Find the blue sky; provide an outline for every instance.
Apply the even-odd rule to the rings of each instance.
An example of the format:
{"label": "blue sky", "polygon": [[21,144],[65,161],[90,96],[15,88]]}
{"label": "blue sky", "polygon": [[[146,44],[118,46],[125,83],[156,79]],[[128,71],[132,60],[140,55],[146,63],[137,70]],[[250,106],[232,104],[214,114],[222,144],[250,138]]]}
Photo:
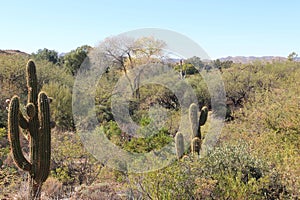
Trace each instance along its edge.
{"label": "blue sky", "polygon": [[267,55],[286,56],[293,51],[300,53],[300,1],[296,0],[276,1],[267,0],[263,1],[253,0],[249,1],[233,0],[220,1],[213,0],[209,1],[195,0],[133,0],[119,1],[109,0],[77,1],[66,0],[36,1],[31,0],[23,1],[10,0],[0,2],[1,29],[0,34],[0,49],[16,49],[30,53],[35,52],[39,49],[44,48],[53,49],[59,52],[67,52],[79,46],[86,44],[94,46],[106,37],[116,35],[128,31],[141,28],[162,28],[178,32],[187,36],[199,44],[208,54],[212,59],[228,56],[263,56]]}

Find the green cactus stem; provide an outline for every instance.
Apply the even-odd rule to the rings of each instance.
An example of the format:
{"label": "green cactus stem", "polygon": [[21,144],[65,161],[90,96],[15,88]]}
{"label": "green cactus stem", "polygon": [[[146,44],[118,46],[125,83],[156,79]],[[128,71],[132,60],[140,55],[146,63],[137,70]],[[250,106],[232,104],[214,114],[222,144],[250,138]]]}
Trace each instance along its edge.
{"label": "green cactus stem", "polygon": [[191,127],[192,134],[192,138],[196,137],[200,137],[199,133],[198,120],[198,106],[194,103],[190,105],[189,112],[189,116]]}
{"label": "green cactus stem", "polygon": [[193,139],[191,143],[191,147],[192,153],[194,155],[198,154],[196,155],[200,155],[201,145],[201,139],[197,137],[193,138]]}
{"label": "green cactus stem", "polygon": [[205,106],[201,109],[199,119],[198,116],[198,106],[194,103],[190,105],[189,112],[189,116],[191,127],[191,147],[192,153],[197,153],[198,155],[200,154],[201,146],[201,141],[202,137],[201,130],[201,126],[202,126],[206,123],[208,115],[208,108]]}
{"label": "green cactus stem", "polygon": [[19,120],[20,116],[19,103],[19,98],[16,96],[14,96],[11,101],[9,106],[8,119],[8,131],[11,149],[12,151],[14,160],[17,166],[21,169],[29,172],[31,169],[31,165],[29,161],[24,157],[20,143],[19,134]]}
{"label": "green cactus stem", "polygon": [[175,136],[175,141],[176,153],[178,160],[181,159],[184,153],[184,139],[182,133],[178,132],[177,132]]}
{"label": "green cactus stem", "polygon": [[[40,199],[41,189],[42,185],[46,180],[49,174],[50,170],[51,144],[51,125],[50,118],[49,99],[45,93],[43,92],[38,93],[37,85],[36,68],[33,61],[29,60],[26,71],[27,71],[27,78],[28,100],[26,107],[26,116],[20,110],[19,96],[15,96],[11,99],[8,111],[8,132],[12,154],[16,165],[21,169],[29,173],[29,190],[28,199]],[[19,136],[20,132],[20,128],[29,133],[28,138],[30,146],[30,158],[28,161],[24,156],[20,142]]]}
{"label": "green cactus stem", "polygon": [[207,120],[208,114],[208,108],[205,106],[201,109],[199,121],[199,126],[197,127],[203,126]]}

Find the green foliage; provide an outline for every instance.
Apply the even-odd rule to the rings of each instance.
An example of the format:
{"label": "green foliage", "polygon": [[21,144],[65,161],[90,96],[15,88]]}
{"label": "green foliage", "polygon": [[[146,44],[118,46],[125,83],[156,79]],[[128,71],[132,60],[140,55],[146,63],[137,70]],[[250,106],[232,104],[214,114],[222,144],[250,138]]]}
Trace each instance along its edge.
{"label": "green foliage", "polygon": [[258,93],[267,91],[271,91],[275,89],[280,85],[283,80],[287,80],[291,72],[294,71],[297,64],[279,63],[281,62],[271,63],[264,63],[256,62],[258,63],[241,65],[234,64],[230,69],[224,70],[222,75],[225,85],[226,93],[228,98],[233,101],[235,106],[241,105],[245,102],[253,100],[255,93]]}
{"label": "green foliage", "polygon": [[8,156],[10,150],[9,149],[8,141],[7,137],[7,133],[5,129],[4,128],[0,128],[0,164],[1,162],[0,167],[1,170],[1,165],[2,167],[4,161],[7,157],[7,154]]}
{"label": "green foliage", "polygon": [[218,59],[217,59],[215,60],[214,60],[212,64],[213,66],[213,67],[217,68],[222,71],[222,69],[226,69],[231,67],[233,65],[233,61],[227,60],[228,61],[223,61],[223,62]]}
{"label": "green foliage", "polygon": [[222,175],[222,173],[231,173],[236,176],[238,172],[243,172],[245,177],[245,181],[251,179],[249,178],[254,178],[258,179],[262,177],[266,169],[265,164],[261,160],[254,157],[249,154],[247,146],[241,142],[238,141],[239,145],[224,145],[216,148],[209,152],[206,157],[202,159],[201,163],[203,164],[202,173],[211,176],[213,179],[216,176]]}
{"label": "green foliage", "polygon": [[4,140],[7,135],[5,128],[0,128],[0,141]]}
{"label": "green foliage", "polygon": [[167,129],[163,128],[157,131],[158,130],[145,129],[146,133],[150,135],[144,138],[136,138],[129,135],[121,131],[118,125],[115,121],[110,121],[103,126],[106,137],[113,143],[130,152],[139,153],[145,153],[155,149],[159,149],[163,147],[167,144],[172,141],[172,138],[169,133]]}
{"label": "green foliage", "polygon": [[119,146],[122,146],[125,141],[129,139],[129,136],[125,135],[126,134],[121,135],[122,133],[122,132],[118,125],[115,121],[110,121],[104,125],[104,131],[107,138],[113,143]]}
{"label": "green foliage", "polygon": [[208,153],[207,157],[201,160],[201,168],[200,172],[202,176],[209,177],[215,180],[219,180],[212,195],[216,198],[225,198],[241,199],[249,197],[251,199],[269,198],[268,193],[271,193],[270,188],[278,190],[278,193],[272,195],[277,196],[285,195],[284,187],[280,181],[280,179],[274,179],[274,176],[278,176],[278,172],[269,169],[270,167],[262,160],[251,155],[247,146],[240,141],[238,145],[224,145],[215,149]]}
{"label": "green foliage", "polygon": [[296,57],[297,59],[298,54],[295,52],[293,52],[289,54],[288,57],[288,61],[294,61],[295,59]]}
{"label": "green foliage", "polygon": [[135,191],[131,194],[131,198],[135,198],[158,199],[194,199],[194,191],[196,186],[195,181],[194,183],[195,178],[191,172],[190,166],[184,163],[176,162],[171,165],[165,168],[160,170],[139,175],[137,174],[133,174],[129,175],[129,187],[131,191]]}
{"label": "green foliage", "polygon": [[226,145],[217,148],[210,152],[207,157],[195,160],[191,159],[185,159],[179,162],[176,162],[169,166],[161,170],[141,175],[133,174],[129,176],[130,185],[129,183],[130,190],[136,191],[136,199],[140,196],[146,197],[150,199],[226,199],[266,199],[282,197],[286,195],[282,184],[276,171],[271,171],[265,162],[250,155],[245,145],[234,146]]}
{"label": "green foliage", "polygon": [[99,179],[100,170],[102,169],[102,165],[90,154],[85,150],[80,140],[79,136],[76,133],[68,132],[61,133],[63,132],[54,129],[52,136],[52,161],[53,165],[51,169],[51,175],[61,181],[65,185],[72,185],[85,184],[90,185],[95,181]]}
{"label": "green foliage", "polygon": [[6,132],[5,128],[0,128],[0,140],[1,140],[6,136]]}
{"label": "green foliage", "polygon": [[190,63],[188,63],[184,62],[186,63],[176,65],[175,64],[174,69],[179,72],[183,73],[184,76],[191,75],[199,73],[199,70]]}
{"label": "green foliage", "polygon": [[69,169],[66,167],[58,167],[51,171],[51,176],[57,179],[61,182],[65,184],[70,184],[74,182],[75,181],[75,177],[74,177],[69,173]]}
{"label": "green foliage", "polygon": [[45,61],[36,61],[37,67],[37,76],[39,77],[38,86],[39,89],[43,87],[43,85],[53,82],[58,83],[58,84],[67,86],[68,88],[72,88],[73,86],[74,81],[74,77],[68,73],[65,69],[59,66],[57,66]]}
{"label": "green foliage", "polygon": [[111,69],[107,73],[103,74],[99,80],[96,88],[95,89],[96,116],[99,121],[104,123],[114,119],[113,118],[113,117],[111,109],[111,100],[112,94],[111,87],[116,84],[120,75],[117,70]]}
{"label": "green foliage", "polygon": [[65,55],[63,58],[63,62],[64,66],[67,70],[69,72],[74,76],[80,68],[81,65],[87,57],[88,53],[91,49],[91,47],[87,45],[82,45],[84,46],[79,47],[75,50],[73,50]]}
{"label": "green foliage", "polygon": [[1,187],[0,199],[10,199],[13,197],[9,194],[15,193],[20,190],[20,184],[21,180],[18,178],[20,175],[16,168],[8,167],[0,168],[0,189]]}
{"label": "green foliage", "polygon": [[[186,60],[180,65],[169,64],[177,70],[185,71],[185,80],[194,90],[200,106],[211,106],[210,97],[207,84],[196,69],[204,73],[211,68],[219,68],[223,78],[228,100],[233,103],[227,110],[235,119],[225,123],[216,148],[208,152],[206,157],[196,159],[189,154],[165,168],[154,172],[141,174],[128,174],[107,169],[88,153],[84,149],[78,136],[72,132],[63,132],[74,128],[72,118],[71,101],[74,76],[87,54],[73,51],[54,65],[49,55],[36,57],[38,81],[37,88],[46,91],[53,99],[51,106],[51,114],[57,123],[57,128],[52,135],[52,148],[51,175],[63,183],[62,193],[73,190],[80,185],[77,198],[96,198],[105,191],[120,190],[123,195],[124,188],[117,188],[128,186],[128,198],[145,199],[297,199],[300,195],[299,190],[300,186],[299,155],[300,144],[299,97],[300,63],[294,61],[296,55],[292,53],[288,62],[257,62],[246,64],[235,64],[217,60],[209,64],[203,63],[200,58],[194,57]],[[114,120],[111,109],[112,88],[124,74],[124,69],[130,69],[148,61],[158,61],[159,54],[150,58],[152,41],[145,39],[139,41],[141,49],[135,55],[130,62],[125,52],[123,60],[114,60],[100,79],[95,89],[96,115],[108,139],[123,149],[134,153],[144,153],[161,148],[174,140],[173,136],[177,133],[181,116],[180,103],[171,90],[156,84],[143,85],[139,90],[139,95],[130,100],[129,111],[131,118],[142,128],[137,132],[147,136],[143,138],[134,138],[120,129]],[[20,108],[23,115],[32,113],[31,107],[24,106],[27,93],[24,64],[30,57],[18,55],[0,55],[0,83],[1,87],[0,102],[0,160],[3,164],[0,168],[0,198],[13,199],[23,184],[22,180],[26,173],[10,166],[9,149],[6,130],[7,120],[6,99],[11,98],[11,94],[20,94]],[[150,112],[154,105],[164,109],[167,119],[159,129],[152,127],[153,117]],[[96,184],[105,180],[108,184]],[[146,46],[150,47],[144,51],[140,51]],[[83,124],[89,125],[89,118]],[[214,81],[214,76],[208,78]],[[22,152],[27,153],[26,147]],[[117,54],[119,49],[113,51]],[[43,55],[43,50],[38,51]],[[197,112],[198,122],[200,117]],[[174,86],[180,88],[180,84]],[[70,196],[71,194],[59,196]]]}
{"label": "green foliage", "polygon": [[299,129],[300,125],[299,120],[299,82],[300,72],[299,63],[291,62],[276,62],[271,64],[269,63],[263,64],[256,72],[251,74],[253,80],[258,74],[267,75],[271,83],[266,90],[257,85],[250,94],[250,97],[241,110],[235,114],[237,118],[235,121],[229,123],[224,127],[221,140],[228,143],[233,142],[239,139],[247,142],[252,153],[257,157],[262,157],[273,165],[272,169],[276,169],[277,174],[270,175],[269,185],[264,188],[269,199],[273,196],[273,199],[284,198],[279,195],[288,195],[288,198],[294,199],[299,193],[300,184],[297,180],[300,175],[299,167]]}
{"label": "green foliage", "polygon": [[205,65],[201,60],[199,57],[195,56],[192,57],[185,60],[185,63],[190,64],[196,69],[198,70],[198,72],[202,70],[203,69]]}
{"label": "green foliage", "polygon": [[[12,94],[19,94],[21,104],[26,104],[25,100],[27,99],[27,90],[26,81],[24,81],[26,72],[25,73],[24,63],[28,62],[28,57],[20,55],[0,55],[0,83],[1,87],[0,102],[0,127],[7,127],[7,112],[6,107],[8,107],[8,104],[6,104],[6,99],[10,99]],[[38,90],[41,90],[42,87],[51,83],[59,84],[61,86],[69,88],[70,92],[73,85],[73,77],[58,66],[54,65],[48,61],[42,60],[38,60],[35,62],[37,66],[38,86]],[[56,109],[53,105],[52,110],[53,113]],[[56,99],[57,102],[61,100]],[[71,126],[67,128],[72,128]]]}
{"label": "green foliage", "polygon": [[211,105],[211,99],[208,89],[207,85],[203,79],[200,74],[196,74],[192,76],[186,78],[186,80],[192,87],[197,97],[197,99],[200,105]]}
{"label": "green foliage", "polygon": [[148,137],[144,138],[131,138],[130,141],[125,142],[124,147],[123,145],[124,150],[126,150],[130,152],[139,153],[146,153],[151,151],[155,149],[158,150],[160,149],[172,141],[172,137],[170,137],[168,131],[165,129],[160,129],[159,132]]}
{"label": "green foliage", "polygon": [[32,53],[32,55],[33,59],[40,60],[45,60],[50,62],[54,64],[57,64],[59,60],[58,56],[58,52],[57,52],[54,50],[50,50],[46,48],[42,49],[40,49],[36,52],[38,53]]}
{"label": "green foliage", "polygon": [[[244,108],[236,113],[237,119],[225,125],[220,139],[219,146],[209,152],[207,156],[196,161],[187,158],[162,170],[141,175],[133,175],[129,186],[134,192],[136,198],[141,197],[152,199],[274,199],[295,199],[299,194],[299,182],[297,178],[299,174],[299,121],[299,85],[300,69],[298,63],[257,63],[253,65],[234,66],[223,70],[226,80],[226,86],[230,96],[238,100],[240,92],[249,90],[243,101]],[[175,191],[183,191],[177,177],[188,176],[189,183],[185,185],[187,192],[181,196]],[[238,82],[232,82],[226,77],[230,74],[237,78]],[[247,90],[248,86],[243,81],[250,83],[251,89]],[[247,73],[241,75],[243,71]]]}
{"label": "green foliage", "polygon": [[72,109],[72,94],[71,90],[68,86],[60,84],[56,82],[51,82],[49,83],[44,85],[42,89],[44,91],[52,98],[51,109],[51,115],[56,123],[57,127],[58,127],[64,130],[74,130],[73,116]]}
{"label": "green foliage", "polygon": [[[290,91],[285,91],[285,88],[280,88],[273,92],[266,92],[263,97],[264,101],[267,105],[266,105],[264,110],[262,110],[261,116],[266,127],[278,133],[289,135],[287,134],[294,135],[299,135],[300,131],[300,120],[299,97],[298,95],[300,91],[297,84],[291,82],[291,83],[285,87],[289,87]],[[284,91],[284,95],[282,94]]]}

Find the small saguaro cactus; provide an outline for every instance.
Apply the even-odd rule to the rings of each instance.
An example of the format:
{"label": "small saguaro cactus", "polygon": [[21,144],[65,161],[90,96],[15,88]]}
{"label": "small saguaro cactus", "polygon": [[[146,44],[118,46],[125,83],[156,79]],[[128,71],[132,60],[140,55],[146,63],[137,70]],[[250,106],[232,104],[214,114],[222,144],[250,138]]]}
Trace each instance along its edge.
{"label": "small saguaro cactus", "polygon": [[189,116],[191,127],[191,149],[193,154],[196,153],[199,155],[200,154],[201,144],[202,135],[201,134],[201,125],[202,127],[205,123],[207,119],[208,113],[208,108],[205,106],[201,109],[199,118],[198,115],[198,106],[194,103],[190,105],[189,112]]}
{"label": "small saguaro cactus", "polygon": [[[28,97],[28,101],[26,107],[26,115],[23,115],[20,109],[20,104],[19,97],[15,96],[10,100],[10,104],[8,110],[8,134],[10,142],[10,145],[14,161],[19,168],[29,173],[29,188],[28,199],[40,199],[41,189],[43,182],[45,182],[49,174],[50,170],[51,142],[51,135],[50,131],[52,122],[50,122],[49,100],[46,94],[43,92],[38,93],[37,84],[36,68],[33,61],[29,60],[26,69]],[[20,128],[24,129],[23,133],[29,133],[26,138],[29,140],[30,148],[30,158],[28,161],[22,152],[22,148],[20,142],[19,135]]]}
{"label": "small saguaro cactus", "polygon": [[193,153],[197,153],[199,155],[201,147],[201,139],[198,137],[194,137],[191,142],[191,150]]}
{"label": "small saguaro cactus", "polygon": [[175,141],[176,153],[178,160],[183,156],[184,152],[184,140],[183,136],[181,132],[177,132],[175,136]]}

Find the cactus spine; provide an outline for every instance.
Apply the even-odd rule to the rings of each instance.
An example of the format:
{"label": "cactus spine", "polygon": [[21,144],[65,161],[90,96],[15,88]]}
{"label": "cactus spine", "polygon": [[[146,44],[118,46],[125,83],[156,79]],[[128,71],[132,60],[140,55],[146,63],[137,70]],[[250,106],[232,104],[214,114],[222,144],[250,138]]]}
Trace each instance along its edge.
{"label": "cactus spine", "polygon": [[194,103],[190,105],[189,112],[189,116],[191,127],[191,150],[193,154],[200,154],[201,146],[202,140],[201,142],[202,137],[201,132],[201,125],[202,127],[205,123],[207,119],[208,113],[208,109],[205,105],[201,110],[200,115],[198,119],[198,106]]}
{"label": "cactus spine", "polygon": [[182,134],[183,133],[177,132],[175,136],[175,141],[176,153],[178,160],[183,156],[184,152],[184,139]]}
{"label": "cactus spine", "polygon": [[[27,64],[26,71],[27,78],[28,100],[26,107],[26,116],[20,110],[19,96],[15,96],[11,99],[8,111],[8,131],[11,149],[15,163],[21,169],[28,172],[30,177],[29,180],[29,199],[40,199],[41,189],[43,182],[45,182],[50,172],[51,135],[50,130],[50,114],[48,96],[43,92],[38,93],[37,84],[36,68],[33,61],[29,60]],[[28,161],[24,156],[20,142],[19,135],[20,128],[24,129],[25,131],[29,133],[28,138],[30,145],[30,158]]]}

